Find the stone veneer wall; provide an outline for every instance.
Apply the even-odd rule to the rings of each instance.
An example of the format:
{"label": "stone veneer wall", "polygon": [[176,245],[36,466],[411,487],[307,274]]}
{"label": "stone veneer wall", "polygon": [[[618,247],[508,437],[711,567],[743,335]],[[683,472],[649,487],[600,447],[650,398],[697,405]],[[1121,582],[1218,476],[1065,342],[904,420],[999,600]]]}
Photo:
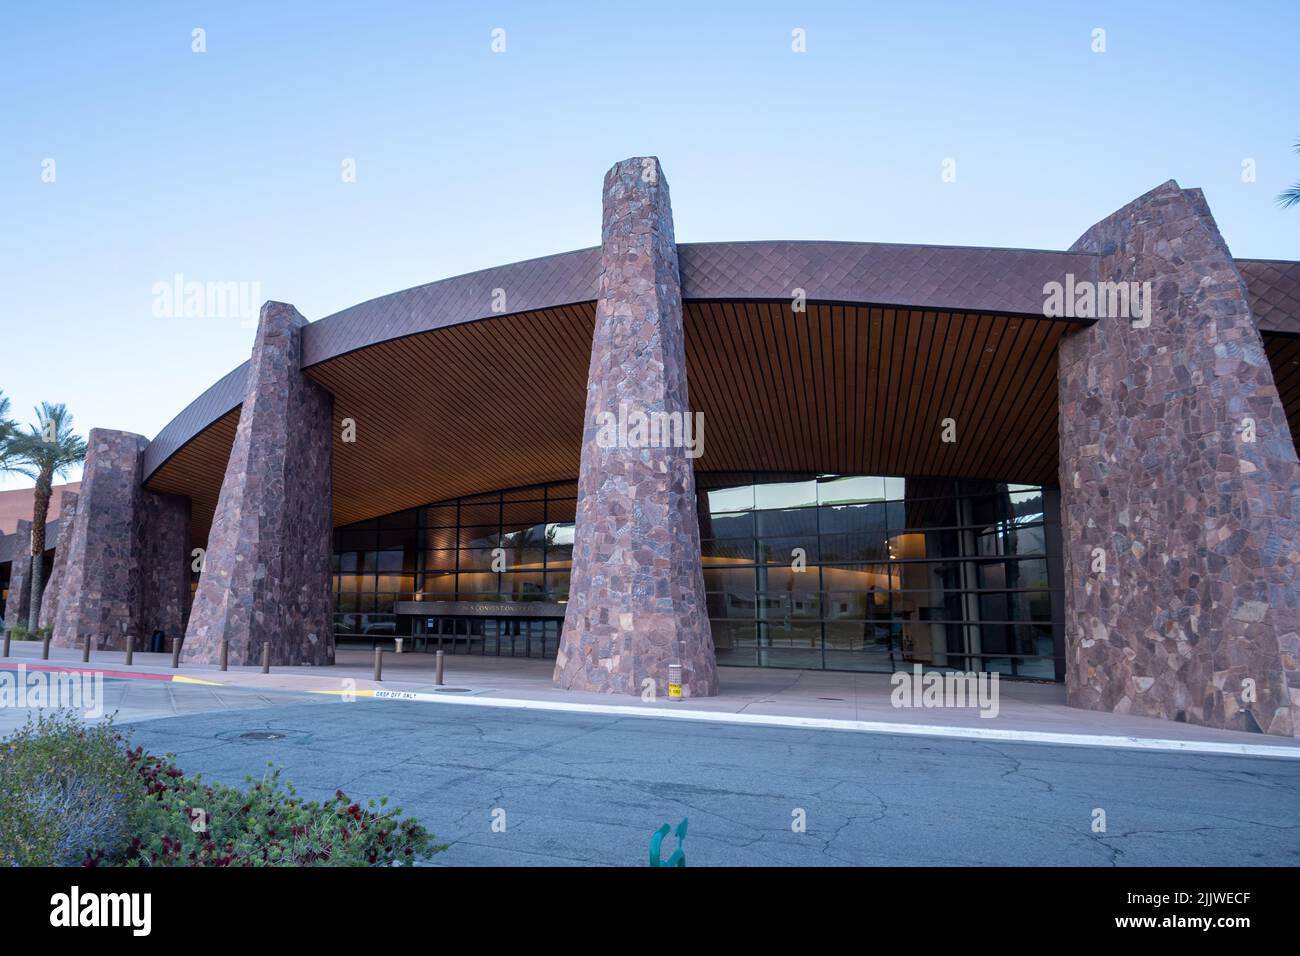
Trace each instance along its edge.
{"label": "stone veneer wall", "polygon": [[[1104,318],[1063,340],[1060,349],[1060,469],[1066,581],[1067,695],[1074,706],[1288,736],[1300,733],[1300,466],[1242,280],[1200,192],[1169,181],[1089,229],[1072,250],[1098,254],[1100,280],[1150,282],[1153,296],[1149,328],[1123,318]],[[1253,418],[1257,441],[1244,441],[1243,423]],[[1105,554],[1105,573],[1094,572],[1094,554]],[[1254,682],[1254,701],[1242,690],[1247,679]]]}
{"label": "stone veneer wall", "polygon": [[98,649],[144,648],[154,630],[162,630],[169,640],[183,635],[183,611],[159,596],[161,590],[174,589],[183,580],[187,590],[189,500],[147,491],[142,486],[142,456],[148,441],[141,435],[119,431],[91,429],[84,474],[70,534],[59,533],[63,564],[56,609],[52,612],[53,643],[58,646],[78,646],[89,636]]}
{"label": "stone veneer wall", "polygon": [[634,158],[616,164],[605,176],[603,200],[602,267],[589,373],[579,483],[570,597],[553,679],[560,687],[638,695],[646,678],[666,694],[669,663],[683,664],[683,693],[688,696],[716,695],[718,681],[702,576],[693,466],[682,448],[601,447],[598,414],[618,414],[622,404],[630,411],[689,413],[679,273],[668,186],[657,158]]}
{"label": "stone veneer wall", "polygon": [[64,492],[60,498],[59,529],[52,568],[42,599],[37,625],[42,628],[52,625],[58,606],[60,589],[66,572],[67,554],[70,545],[75,514],[77,509],[78,494],[74,492]]}
{"label": "stone veneer wall", "polygon": [[4,621],[6,629],[18,626],[27,627],[30,608],[32,557],[31,551],[32,541],[30,521],[19,519],[16,524],[8,594],[4,609]]}
{"label": "stone veneer wall", "polygon": [[143,628],[146,638],[156,628],[163,630],[168,638],[178,638],[185,634],[191,601],[190,505],[189,498],[145,491],[143,497],[140,571],[142,584],[141,609]]}
{"label": "stone veneer wall", "polygon": [[302,329],[307,321],[288,303],[267,302],[262,309],[240,419],[223,482],[188,627],[184,655],[186,661],[211,662],[218,659],[221,640],[228,641],[231,664],[253,664],[260,661],[263,643],[270,643],[273,664],[333,664],[331,467],[332,396],[300,371]]}

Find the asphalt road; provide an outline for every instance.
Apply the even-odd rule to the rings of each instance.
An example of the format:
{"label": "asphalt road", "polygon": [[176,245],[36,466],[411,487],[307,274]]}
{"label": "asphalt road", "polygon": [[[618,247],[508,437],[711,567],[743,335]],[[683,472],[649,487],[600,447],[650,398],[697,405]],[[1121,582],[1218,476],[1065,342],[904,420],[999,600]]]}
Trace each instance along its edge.
{"label": "asphalt road", "polygon": [[[1300,865],[1300,761],[980,742],[817,730],[786,729],[374,700],[281,703],[261,695],[246,710],[235,697],[218,708],[131,724],[134,741],[155,752],[174,752],[182,768],[235,784],[275,761],[307,797],[321,798],[340,788],[356,798],[388,796],[452,846],[434,861],[452,865],[647,865],[649,838],[660,825],[690,818],[685,847],[687,865]],[[1093,832],[1096,809],[1105,811],[1106,832]],[[269,730],[284,735],[270,741],[240,735]],[[800,810],[806,820],[805,833],[793,828]]]}

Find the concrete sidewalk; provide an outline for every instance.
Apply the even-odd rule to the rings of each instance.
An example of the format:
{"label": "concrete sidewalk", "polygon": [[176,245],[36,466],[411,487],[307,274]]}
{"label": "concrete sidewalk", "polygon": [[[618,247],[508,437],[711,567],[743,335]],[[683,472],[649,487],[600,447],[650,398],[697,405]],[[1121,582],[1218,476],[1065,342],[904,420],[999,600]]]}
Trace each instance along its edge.
{"label": "concrete sidewalk", "polygon": [[[444,688],[435,686],[434,655],[422,652],[384,655],[382,683],[372,679],[373,653],[368,649],[340,648],[335,667],[281,667],[264,676],[258,667],[234,667],[222,673],[216,665],[184,665],[172,671],[169,655],[136,652],[129,668],[122,652],[94,651],[89,667],[110,677],[196,681],[263,692],[333,695],[354,691],[361,697],[409,695],[412,700],[583,712],[899,733],[1155,749],[1253,753],[1300,758],[1300,740],[1214,729],[1154,719],[1067,708],[1063,685],[1000,681],[998,717],[985,719],[976,708],[900,708],[892,706],[890,675],[879,674],[722,667],[720,696],[679,701],[643,702],[640,698],[560,690],[551,684],[553,663],[542,660],[446,655]],[[0,659],[0,669],[24,664],[69,669],[84,668],[79,649],[51,648],[49,662],[41,662],[39,642],[13,642],[10,659]]]}

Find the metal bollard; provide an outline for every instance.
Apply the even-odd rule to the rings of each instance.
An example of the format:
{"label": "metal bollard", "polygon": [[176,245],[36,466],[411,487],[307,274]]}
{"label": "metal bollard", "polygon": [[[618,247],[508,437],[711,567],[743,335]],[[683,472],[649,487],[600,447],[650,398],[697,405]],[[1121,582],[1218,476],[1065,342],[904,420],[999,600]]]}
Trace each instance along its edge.
{"label": "metal bollard", "polygon": [[49,652],[52,635],[48,634],[43,638],[42,653],[42,660],[49,660]]}
{"label": "metal bollard", "polygon": [[377,644],[374,649],[373,678],[374,681],[382,681],[382,660],[383,650]]}
{"label": "metal bollard", "polygon": [[682,700],[682,681],[683,669],[681,664],[670,664],[668,667],[668,696],[670,700]]}
{"label": "metal bollard", "polygon": [[220,671],[228,671],[229,644],[228,640],[223,639],[220,643]]}
{"label": "metal bollard", "polygon": [[440,649],[436,651],[436,674],[435,681],[436,685],[440,686],[444,684],[444,651]]}
{"label": "metal bollard", "polygon": [[133,638],[128,638],[128,643],[125,654],[125,664],[130,667],[133,664],[134,642]]}
{"label": "metal bollard", "polygon": [[172,648],[171,663],[172,670],[179,668],[181,650],[183,641],[180,637],[173,640]]}
{"label": "metal bollard", "polygon": [[83,648],[82,661],[84,663],[88,663],[90,659],[91,647],[91,637],[87,636],[84,642]]}
{"label": "metal bollard", "polygon": [[270,642],[264,642],[262,649],[262,674],[270,674],[271,655]]}
{"label": "metal bollard", "polygon": [[12,628],[6,628],[4,632],[3,643],[3,657],[7,658],[10,657]]}

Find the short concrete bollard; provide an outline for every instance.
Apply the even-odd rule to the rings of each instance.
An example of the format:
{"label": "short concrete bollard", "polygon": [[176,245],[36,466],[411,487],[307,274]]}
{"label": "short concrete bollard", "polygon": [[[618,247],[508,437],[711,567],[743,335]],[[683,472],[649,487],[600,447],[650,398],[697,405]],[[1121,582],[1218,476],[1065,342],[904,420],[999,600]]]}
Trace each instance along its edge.
{"label": "short concrete bollard", "polygon": [[173,640],[172,648],[171,663],[172,669],[177,669],[179,666],[183,641],[180,637]]}
{"label": "short concrete bollard", "polygon": [[3,643],[3,657],[7,658],[10,657],[12,629],[7,627],[4,632]]}
{"label": "short concrete bollard", "polygon": [[42,660],[49,660],[49,652],[52,635],[48,634],[43,638],[42,651]]}
{"label": "short concrete bollard", "polygon": [[87,636],[84,642],[83,647],[82,662],[87,664],[90,660],[91,648],[91,637]]}
{"label": "short concrete bollard", "polygon": [[264,642],[262,649],[262,674],[270,674],[271,654],[270,642]]}
{"label": "short concrete bollard", "polygon": [[440,686],[444,684],[444,651],[440,649],[436,651],[436,672],[435,679],[436,685]]}
{"label": "short concrete bollard", "polygon": [[395,639],[395,654],[403,654],[403,643],[404,639],[400,637]]}
{"label": "short concrete bollard", "polygon": [[130,667],[133,663],[134,643],[134,639],[128,639],[128,643],[125,655],[125,664]]}
{"label": "short concrete bollard", "polygon": [[228,671],[229,645],[229,641],[223,639],[220,643],[220,671]]}
{"label": "short concrete bollard", "polygon": [[382,648],[376,645],[374,649],[373,680],[378,682],[382,680],[382,658],[383,652]]}

